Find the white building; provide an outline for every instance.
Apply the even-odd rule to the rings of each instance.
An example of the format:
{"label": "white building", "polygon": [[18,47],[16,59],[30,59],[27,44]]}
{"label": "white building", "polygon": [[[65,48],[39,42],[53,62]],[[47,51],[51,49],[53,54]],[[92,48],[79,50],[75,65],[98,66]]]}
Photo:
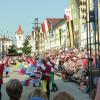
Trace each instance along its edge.
{"label": "white building", "polygon": [[16,42],[17,48],[22,48],[23,47],[24,39],[24,33],[20,24],[19,27],[17,31],[16,32]]}
{"label": "white building", "polygon": [[8,39],[10,38],[5,37],[1,37],[0,40],[0,53],[3,53],[1,52],[6,53],[8,52],[8,48],[13,44],[12,40]]}

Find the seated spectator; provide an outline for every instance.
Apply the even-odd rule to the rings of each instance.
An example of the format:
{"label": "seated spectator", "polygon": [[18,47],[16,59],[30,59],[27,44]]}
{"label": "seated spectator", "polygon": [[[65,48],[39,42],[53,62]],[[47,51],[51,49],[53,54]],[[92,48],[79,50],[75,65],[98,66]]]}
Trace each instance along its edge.
{"label": "seated spectator", "polygon": [[63,92],[59,92],[56,96],[54,96],[53,100],[74,100],[74,97],[72,96],[68,93],[64,91]]}
{"label": "seated spectator", "polygon": [[9,97],[9,100],[20,100],[23,89],[23,87],[21,83],[18,79],[12,79],[9,81],[8,82],[6,86],[6,91]]}
{"label": "seated spectator", "polygon": [[35,88],[30,94],[28,98],[28,100],[48,100],[47,97],[46,93],[44,92],[39,88]]}

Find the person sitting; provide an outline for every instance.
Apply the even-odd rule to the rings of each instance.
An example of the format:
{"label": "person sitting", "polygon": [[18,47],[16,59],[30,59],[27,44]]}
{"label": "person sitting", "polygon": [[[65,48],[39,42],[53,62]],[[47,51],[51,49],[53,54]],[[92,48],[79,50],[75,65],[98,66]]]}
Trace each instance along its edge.
{"label": "person sitting", "polygon": [[36,87],[36,89],[35,87],[33,91],[32,89],[32,91],[29,95],[28,100],[48,100],[47,97],[46,93],[42,91],[42,89]]}
{"label": "person sitting", "polygon": [[53,100],[74,100],[74,97],[68,93],[64,91],[60,92],[58,94],[54,96]]}
{"label": "person sitting", "polygon": [[10,80],[9,80],[6,86],[6,91],[9,97],[9,100],[20,100],[23,89],[23,87],[21,83],[18,79],[12,79]]}

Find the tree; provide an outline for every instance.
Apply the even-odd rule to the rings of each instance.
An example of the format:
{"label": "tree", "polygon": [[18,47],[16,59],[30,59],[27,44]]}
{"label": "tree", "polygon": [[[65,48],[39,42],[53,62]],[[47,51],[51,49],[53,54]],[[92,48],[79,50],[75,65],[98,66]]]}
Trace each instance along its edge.
{"label": "tree", "polygon": [[31,47],[29,42],[28,39],[25,39],[24,43],[23,44],[22,52],[26,55],[29,55],[31,52]]}
{"label": "tree", "polygon": [[8,48],[8,53],[11,54],[16,54],[17,53],[16,48],[16,46],[15,45],[11,45],[9,49]]}

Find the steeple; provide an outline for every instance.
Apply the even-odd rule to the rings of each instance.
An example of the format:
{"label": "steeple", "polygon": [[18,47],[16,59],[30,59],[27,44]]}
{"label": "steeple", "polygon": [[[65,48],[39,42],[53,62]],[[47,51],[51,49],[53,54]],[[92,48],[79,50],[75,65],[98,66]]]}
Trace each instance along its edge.
{"label": "steeple", "polygon": [[23,33],[23,31],[21,25],[19,25],[18,30],[16,32],[17,35],[22,35]]}

